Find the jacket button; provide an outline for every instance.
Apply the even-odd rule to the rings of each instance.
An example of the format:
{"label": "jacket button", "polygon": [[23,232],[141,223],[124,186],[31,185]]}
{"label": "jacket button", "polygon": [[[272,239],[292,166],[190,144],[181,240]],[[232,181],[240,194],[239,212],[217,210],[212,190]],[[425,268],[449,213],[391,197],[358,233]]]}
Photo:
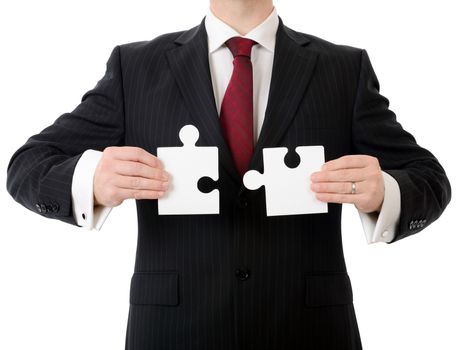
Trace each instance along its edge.
{"label": "jacket button", "polygon": [[57,204],[52,204],[51,208],[53,212],[58,212],[59,208],[59,205]]}
{"label": "jacket button", "polygon": [[410,230],[412,230],[416,229],[420,227],[420,222],[417,220],[412,220],[410,223]]}
{"label": "jacket button", "polygon": [[41,212],[42,213],[44,213],[48,212],[47,207],[45,204],[40,204]]}
{"label": "jacket button", "polygon": [[36,209],[40,214],[42,211],[41,205],[38,203],[35,204]]}
{"label": "jacket button", "polygon": [[249,270],[245,270],[237,269],[235,272],[236,277],[240,280],[243,281],[247,280],[249,277]]}

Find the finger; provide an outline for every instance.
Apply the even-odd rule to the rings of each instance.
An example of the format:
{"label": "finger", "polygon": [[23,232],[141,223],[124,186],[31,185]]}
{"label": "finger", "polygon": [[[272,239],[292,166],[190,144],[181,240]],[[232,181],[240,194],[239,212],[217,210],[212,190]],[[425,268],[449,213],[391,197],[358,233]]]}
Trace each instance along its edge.
{"label": "finger", "polygon": [[132,176],[141,177],[163,181],[167,181],[169,177],[167,172],[160,168],[152,167],[140,162],[126,161],[115,161],[113,167],[114,165],[114,171],[118,174],[128,176]]}
{"label": "finger", "polygon": [[122,160],[127,161],[131,161],[140,162],[152,167],[157,167],[162,168],[162,163],[157,157],[143,149],[144,148],[129,146],[124,146],[122,147],[113,147],[108,150],[110,152],[114,159]]}
{"label": "finger", "polygon": [[351,169],[342,169],[331,171],[323,171],[312,173],[311,178],[312,182],[344,182],[348,181],[352,182],[353,181],[357,182],[365,180],[365,171],[361,168],[353,168]]}
{"label": "finger", "polygon": [[142,190],[161,191],[165,191],[168,189],[169,185],[168,181],[162,181],[140,177],[130,176],[126,176],[118,175],[114,181],[114,185],[119,188],[130,189]]}
{"label": "finger", "polygon": [[[352,194],[352,182],[319,182],[317,183],[312,183],[311,186],[312,191],[319,193],[329,193]],[[360,189],[361,185],[359,186],[362,182],[356,182],[356,194],[361,193]]]}
{"label": "finger", "polygon": [[347,155],[336,159],[328,161],[322,166],[322,170],[335,170],[349,168],[362,168],[368,166],[370,161],[371,156],[363,155]]}
{"label": "finger", "polygon": [[321,201],[325,202],[334,203],[354,203],[358,201],[359,199],[359,195],[355,194],[344,194],[322,193],[316,193],[316,198]]}
{"label": "finger", "polygon": [[166,192],[162,191],[140,190],[126,189],[119,189],[119,194],[122,198],[123,200],[128,199],[157,199],[162,197],[165,193]]}

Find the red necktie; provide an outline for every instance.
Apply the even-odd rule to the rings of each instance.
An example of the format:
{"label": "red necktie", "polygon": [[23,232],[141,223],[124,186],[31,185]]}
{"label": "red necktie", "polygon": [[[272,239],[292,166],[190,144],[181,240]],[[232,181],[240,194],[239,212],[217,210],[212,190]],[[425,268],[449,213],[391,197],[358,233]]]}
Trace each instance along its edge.
{"label": "red necktie", "polygon": [[253,133],[253,91],[252,64],[250,60],[250,55],[252,47],[256,42],[250,39],[239,37],[233,37],[225,43],[232,53],[234,58],[233,63],[234,67],[233,72],[222,101],[220,115],[220,121],[223,133],[231,151],[237,169],[242,177],[247,169],[252,155],[254,146]]}

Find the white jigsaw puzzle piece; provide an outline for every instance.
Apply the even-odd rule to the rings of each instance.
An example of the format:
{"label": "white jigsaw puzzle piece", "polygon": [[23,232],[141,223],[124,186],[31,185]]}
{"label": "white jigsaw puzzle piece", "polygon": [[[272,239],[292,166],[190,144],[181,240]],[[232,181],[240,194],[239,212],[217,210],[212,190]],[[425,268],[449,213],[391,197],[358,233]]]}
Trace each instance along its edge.
{"label": "white jigsaw puzzle piece", "polygon": [[288,168],[284,162],[284,158],[288,151],[287,147],[263,148],[264,173],[262,174],[255,170],[251,170],[245,173],[243,180],[244,186],[251,190],[255,190],[259,188],[263,185],[265,188],[266,206],[267,216],[289,215],[323,213],[328,213],[328,204],[317,199],[314,192],[310,188],[310,175],[314,172],[319,171],[324,162],[324,147],[320,145],[315,146],[299,146],[295,149],[300,158],[300,163],[298,167],[294,168]]}
{"label": "white jigsaw puzzle piece", "polygon": [[220,205],[219,202],[219,191],[216,189],[208,193],[200,192],[197,185],[198,180],[203,177],[208,177],[215,181],[218,180],[218,147],[211,146],[203,147],[194,146],[199,138],[199,131],[194,125],[185,125],[179,132],[179,137],[183,144],[183,147],[157,147],[157,156],[163,162],[164,168],[170,175],[169,184],[169,188],[164,195],[158,199],[158,215],[190,214],[218,214]]}

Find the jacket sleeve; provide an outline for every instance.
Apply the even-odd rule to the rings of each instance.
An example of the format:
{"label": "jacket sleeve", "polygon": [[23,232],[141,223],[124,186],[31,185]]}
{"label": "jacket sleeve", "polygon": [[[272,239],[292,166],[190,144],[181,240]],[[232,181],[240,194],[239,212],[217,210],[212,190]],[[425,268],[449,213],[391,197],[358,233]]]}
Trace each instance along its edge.
{"label": "jacket sleeve", "polygon": [[57,219],[74,225],[78,225],[73,215],[71,191],[73,173],[77,162],[86,149],[92,149],[101,151],[108,146],[114,146],[123,145],[125,137],[124,128],[124,102],[121,67],[120,49],[117,45],[112,51],[106,65],[106,71],[104,75],[97,83],[95,87],[84,94],[79,105],[72,112],[63,114],[57,118],[54,122],[39,133],[30,137],[12,156],[7,167],[7,190],[16,201],[27,208],[45,217]]}
{"label": "jacket sleeve", "polygon": [[352,149],[354,153],[375,156],[379,161],[382,170],[392,176],[399,183],[401,209],[398,227],[393,240],[387,243],[391,243],[421,231],[440,216],[451,199],[451,186],[443,168],[434,155],[428,150],[418,145],[414,137],[404,129],[396,119],[395,113],[389,110],[389,100],[379,93],[379,83],[366,51],[361,49],[359,76],[352,120]]}

